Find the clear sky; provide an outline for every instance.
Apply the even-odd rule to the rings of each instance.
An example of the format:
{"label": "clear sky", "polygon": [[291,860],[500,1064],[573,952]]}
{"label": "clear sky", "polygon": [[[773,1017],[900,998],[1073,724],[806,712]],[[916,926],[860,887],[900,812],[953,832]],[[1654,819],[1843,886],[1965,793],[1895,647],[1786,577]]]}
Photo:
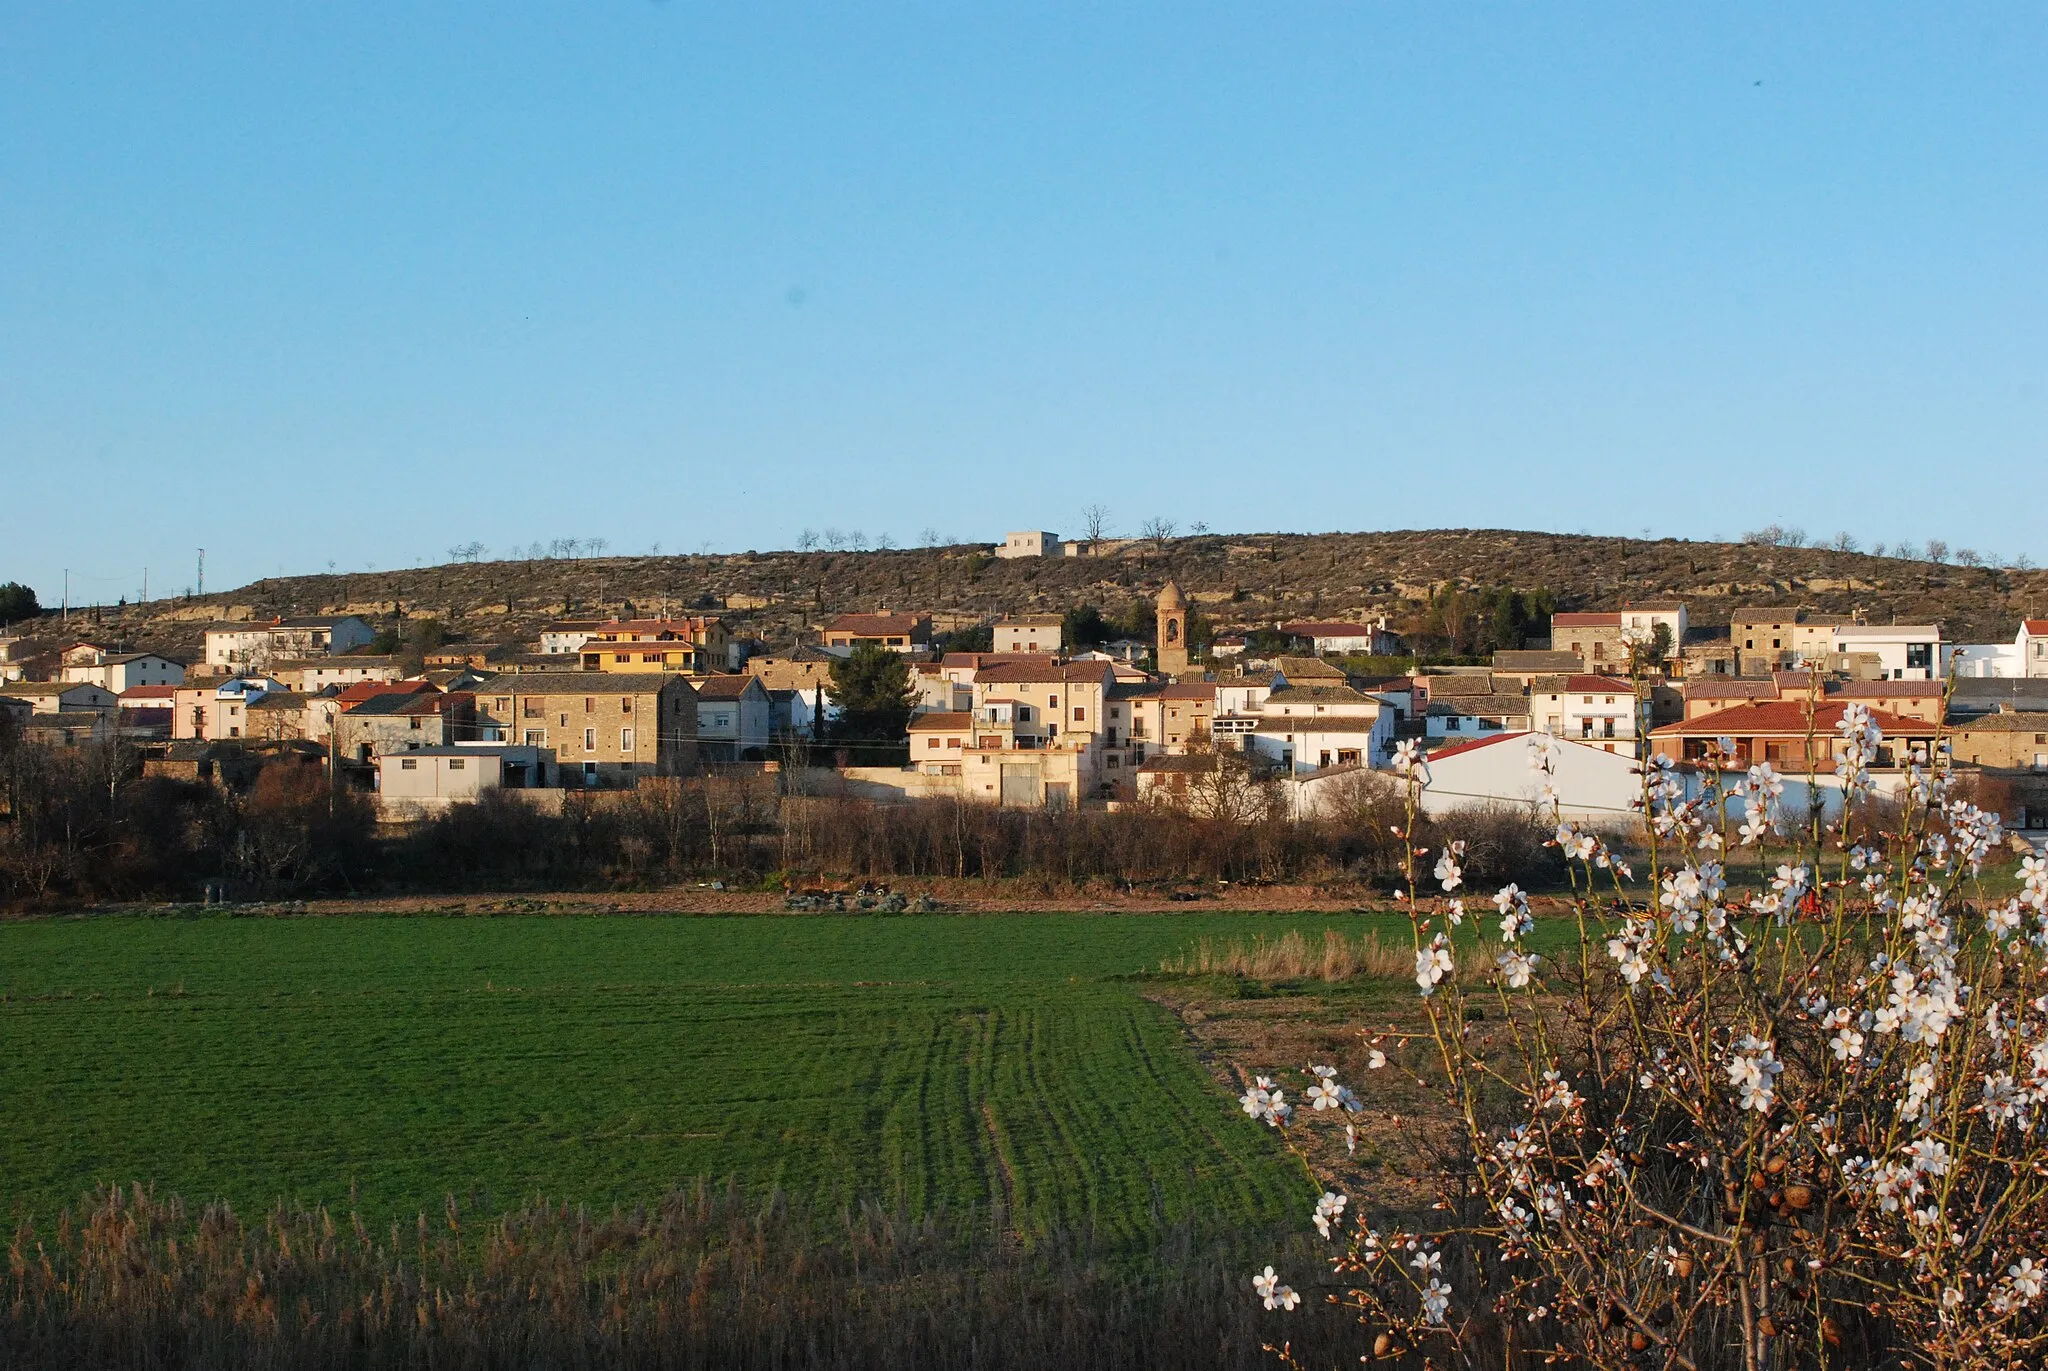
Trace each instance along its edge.
{"label": "clear sky", "polygon": [[0,575],[81,600],[187,588],[199,545],[216,589],[277,572],[414,565],[459,544],[604,537],[613,552],[790,547],[803,527],[993,539],[1011,527],[1070,531],[1096,501],[1128,532],[1150,515],[1231,531],[1485,525],[1709,537],[1778,522],[1874,540],[1928,539],[2047,562],[2048,11],[2038,5],[1098,4],[66,4],[0,1]]}

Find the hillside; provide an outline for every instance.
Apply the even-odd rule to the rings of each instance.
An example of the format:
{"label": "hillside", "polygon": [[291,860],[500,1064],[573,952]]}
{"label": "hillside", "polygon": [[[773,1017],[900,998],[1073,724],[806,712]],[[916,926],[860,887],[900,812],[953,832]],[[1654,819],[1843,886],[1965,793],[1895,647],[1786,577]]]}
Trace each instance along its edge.
{"label": "hillside", "polygon": [[1751,605],[1796,603],[1831,612],[1860,612],[1872,622],[1938,620],[1956,642],[2009,640],[2021,614],[2048,614],[2048,571],[1967,567],[1823,549],[1488,530],[1431,530],[1352,534],[1209,535],[1122,544],[1096,557],[1005,561],[990,557],[988,545],[853,552],[748,552],[728,555],[558,558],[449,564],[406,570],[271,578],[203,599],[95,611],[137,645],[192,648],[201,624],[219,618],[350,612],[383,619],[395,611],[438,618],[457,636],[485,644],[530,639],[542,623],[557,616],[718,610],[738,629],[778,641],[842,611],[885,607],[931,611],[940,628],[976,622],[1005,612],[1054,611],[1088,601],[1113,611],[1175,579],[1215,627],[1252,627],[1290,618],[1388,615],[1399,627],[1414,620],[1432,593],[1453,586],[1547,587],[1560,610],[1608,607],[1632,598],[1678,596],[1689,601],[1695,625],[1726,624],[1729,611]]}

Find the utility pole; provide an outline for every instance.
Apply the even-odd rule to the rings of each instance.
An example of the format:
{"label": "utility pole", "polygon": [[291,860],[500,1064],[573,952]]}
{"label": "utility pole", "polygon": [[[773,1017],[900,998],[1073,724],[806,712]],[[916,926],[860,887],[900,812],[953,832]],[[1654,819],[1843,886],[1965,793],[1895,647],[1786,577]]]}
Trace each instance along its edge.
{"label": "utility pole", "polygon": [[204,594],[204,580],[205,548],[198,548],[196,584],[198,597],[203,598]]}
{"label": "utility pole", "polygon": [[62,622],[68,628],[68,566],[64,571],[64,585],[62,599]]}

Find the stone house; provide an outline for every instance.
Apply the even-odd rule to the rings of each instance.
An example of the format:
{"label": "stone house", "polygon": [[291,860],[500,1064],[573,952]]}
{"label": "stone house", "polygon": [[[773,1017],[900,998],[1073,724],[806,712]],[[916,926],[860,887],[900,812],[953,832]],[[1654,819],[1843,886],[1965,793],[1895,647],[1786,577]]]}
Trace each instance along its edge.
{"label": "stone house", "polygon": [[565,671],[509,673],[484,682],[475,692],[477,727],[483,735],[554,750],[565,785],[630,786],[643,776],[671,776],[694,772],[699,764],[697,692],[687,677],[673,672],[637,673]]}
{"label": "stone house", "polygon": [[1956,725],[1951,735],[1951,751],[1954,761],[1994,768],[2048,773],[2048,712],[2023,712],[2002,710],[1976,717]]}

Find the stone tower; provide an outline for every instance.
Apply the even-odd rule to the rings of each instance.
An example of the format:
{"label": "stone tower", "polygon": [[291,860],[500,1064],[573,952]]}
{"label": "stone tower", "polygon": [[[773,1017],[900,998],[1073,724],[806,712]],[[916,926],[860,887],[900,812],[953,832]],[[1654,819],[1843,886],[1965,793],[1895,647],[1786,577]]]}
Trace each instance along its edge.
{"label": "stone tower", "polygon": [[1158,671],[1173,678],[1189,670],[1187,640],[1187,616],[1185,600],[1177,585],[1169,579],[1156,598],[1157,644],[1156,654]]}

